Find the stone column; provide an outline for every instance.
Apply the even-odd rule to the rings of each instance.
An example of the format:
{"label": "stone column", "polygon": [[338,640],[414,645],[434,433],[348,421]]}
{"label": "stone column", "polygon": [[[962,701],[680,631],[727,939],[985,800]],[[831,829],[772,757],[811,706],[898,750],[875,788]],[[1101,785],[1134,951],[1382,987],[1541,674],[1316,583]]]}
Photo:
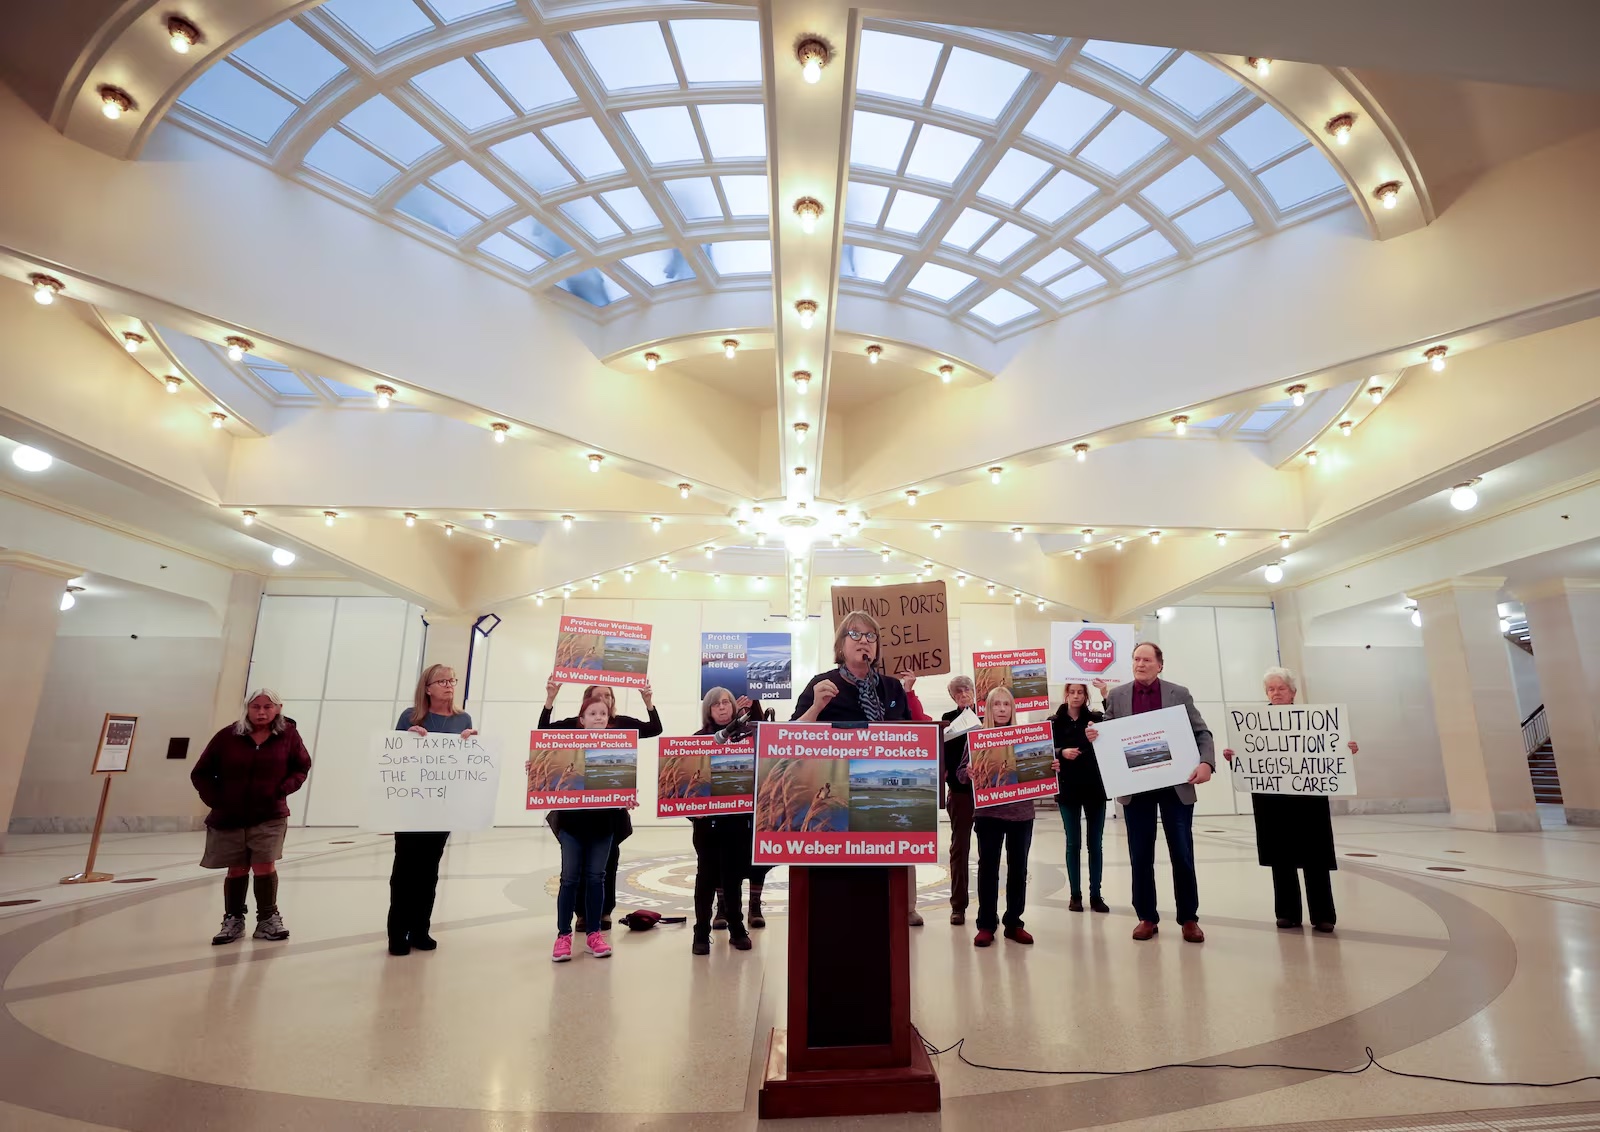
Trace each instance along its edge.
{"label": "stone column", "polygon": [[[0,731],[0,852],[4,845],[61,615],[60,604],[68,580],[82,573],[79,568],[14,550],[0,549],[0,687],[6,688],[7,719]],[[85,774],[93,751],[84,752]]]}
{"label": "stone column", "polygon": [[[244,571],[235,571],[232,577],[227,605],[224,609],[218,679],[214,694],[212,729],[216,731],[240,718],[251,661],[261,599],[265,581],[264,576]],[[202,739],[201,746],[209,739],[209,735]]]}
{"label": "stone column", "polygon": [[1520,589],[1516,594],[1526,608],[1539,683],[1546,711],[1567,821],[1574,825],[1600,826],[1600,583],[1592,580],[1556,579]]}
{"label": "stone column", "polygon": [[1425,650],[1453,820],[1461,827],[1493,831],[1527,831],[1541,828],[1519,727],[1520,719],[1505,642],[1498,628],[1498,601],[1504,578],[1464,577],[1408,591],[1419,604]]}
{"label": "stone column", "polygon": [[1302,702],[1311,703],[1319,702],[1308,686],[1304,662],[1304,629],[1300,614],[1297,591],[1291,590],[1279,590],[1272,593],[1274,616],[1281,665],[1295,673],[1299,689],[1298,699]]}

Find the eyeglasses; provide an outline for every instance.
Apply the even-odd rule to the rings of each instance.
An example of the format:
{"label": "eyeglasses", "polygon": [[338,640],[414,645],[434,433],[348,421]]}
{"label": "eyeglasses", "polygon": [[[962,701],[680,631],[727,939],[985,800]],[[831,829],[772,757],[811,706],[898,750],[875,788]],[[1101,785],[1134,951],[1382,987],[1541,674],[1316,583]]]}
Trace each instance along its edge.
{"label": "eyeglasses", "polygon": [[435,685],[455,686],[459,681],[455,678],[437,679],[429,682],[430,686]]}
{"label": "eyeglasses", "polygon": [[877,633],[872,631],[851,630],[847,630],[846,635],[850,640],[859,642],[864,641],[868,643],[875,643],[878,639]]}

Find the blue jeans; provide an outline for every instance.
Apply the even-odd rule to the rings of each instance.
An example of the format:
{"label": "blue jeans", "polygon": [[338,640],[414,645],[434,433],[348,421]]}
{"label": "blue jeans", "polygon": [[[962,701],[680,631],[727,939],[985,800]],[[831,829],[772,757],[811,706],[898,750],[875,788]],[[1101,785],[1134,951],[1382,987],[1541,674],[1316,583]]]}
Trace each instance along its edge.
{"label": "blue jeans", "polygon": [[1079,819],[1081,813],[1087,828],[1088,864],[1091,896],[1100,896],[1102,887],[1103,863],[1102,845],[1106,811],[1106,799],[1087,799],[1080,801],[1068,801],[1058,795],[1057,802],[1066,834],[1066,863],[1071,897],[1081,898],[1083,892],[1080,872],[1081,852],[1085,840]]}
{"label": "blue jeans", "polygon": [[1187,923],[1198,919],[1198,894],[1192,834],[1193,806],[1180,801],[1172,787],[1133,795],[1124,806],[1132,874],[1132,901],[1139,919],[1152,923],[1159,923],[1155,874],[1156,825],[1158,812],[1170,856],[1178,923]]}
{"label": "blue jeans", "polygon": [[[1025,909],[1028,863],[1034,824],[1032,820],[1016,821],[982,816],[981,811],[974,821],[974,830],[979,850],[978,875],[978,912],[976,925],[979,930],[994,932],[1002,922],[1008,927],[1024,927],[1022,914]],[[998,914],[1000,869],[1002,851],[1006,858],[1006,910],[1003,918]]]}
{"label": "blue jeans", "polygon": [[[583,890],[586,910],[603,908],[606,867],[612,844],[611,834],[586,839],[565,831],[558,831],[557,835],[561,848],[561,874],[557,902],[557,926],[559,935],[570,934],[580,885]],[[600,931],[599,919],[586,921],[589,931]]]}

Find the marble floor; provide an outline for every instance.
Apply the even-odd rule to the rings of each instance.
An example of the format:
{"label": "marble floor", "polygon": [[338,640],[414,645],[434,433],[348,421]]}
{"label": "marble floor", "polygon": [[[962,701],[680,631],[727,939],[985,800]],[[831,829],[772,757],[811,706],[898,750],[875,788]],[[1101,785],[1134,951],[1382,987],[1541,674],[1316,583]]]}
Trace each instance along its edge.
{"label": "marble floor", "polygon": [[[61,887],[56,879],[82,867],[85,836],[11,836],[0,862],[0,1130],[404,1129],[408,1130],[651,1129],[706,1132],[753,1127],[765,1037],[784,1012],[785,873],[774,871],[766,892],[770,923],[747,954],[719,942],[708,958],[691,957],[686,928],[614,934],[615,958],[551,965],[557,847],[542,826],[452,838],[434,920],[439,950],[392,959],[383,946],[390,840],[349,830],[291,830],[279,901],[293,939],[210,947],[222,906],[219,878],[196,867],[202,834],[108,835],[98,865],[128,883]],[[1060,822],[1040,817],[1034,841],[1027,922],[1038,944],[974,950],[971,929],[947,924],[948,877],[941,867],[919,869],[919,899],[928,926],[912,932],[915,1024],[938,1047],[963,1046],[937,1057],[945,1108],[940,1115],[817,1122],[828,1127],[1006,1129],[1415,1128],[1600,1129],[1600,1081],[1555,1088],[1469,1086],[1365,1072],[1356,1077],[1291,1069],[1200,1069],[1207,1062],[1359,1068],[1368,1045],[1387,1066],[1411,1073],[1536,1083],[1600,1072],[1600,830],[1556,826],[1535,834],[1491,834],[1451,829],[1444,815],[1336,818],[1338,934],[1277,931],[1249,817],[1196,818],[1205,945],[1184,945],[1175,931],[1135,944],[1122,827],[1106,831],[1108,916],[1068,912]],[[624,845],[621,905],[687,910],[694,871],[687,827],[641,829]],[[1130,1077],[1095,1073],[1169,1063],[1183,1066]],[[1077,1075],[1027,1075],[1022,1069],[1083,1070]]]}

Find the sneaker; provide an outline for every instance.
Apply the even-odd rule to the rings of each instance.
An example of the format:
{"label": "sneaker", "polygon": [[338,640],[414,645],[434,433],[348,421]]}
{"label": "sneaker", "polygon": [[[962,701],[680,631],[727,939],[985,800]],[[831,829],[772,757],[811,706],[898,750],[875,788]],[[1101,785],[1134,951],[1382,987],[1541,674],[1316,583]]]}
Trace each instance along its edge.
{"label": "sneaker", "polygon": [[694,955],[709,955],[711,950],[709,929],[703,931],[695,929],[691,950]]}
{"label": "sneaker", "polygon": [[924,919],[919,912],[914,909],[909,913],[909,926],[914,927],[919,927],[924,926]]}
{"label": "sneaker", "polygon": [[736,950],[747,951],[752,950],[753,944],[750,936],[747,932],[739,935],[730,935],[730,943]]}
{"label": "sneaker", "polygon": [[236,914],[226,914],[223,919],[220,930],[211,940],[213,945],[222,945],[237,941],[242,938],[245,932],[246,922],[244,916]]}
{"label": "sneaker", "polygon": [[586,934],[586,942],[589,951],[595,958],[605,958],[611,955],[612,949],[602,932],[597,931]]}
{"label": "sneaker", "polygon": [[280,913],[275,911],[270,916],[258,921],[253,933],[253,938],[272,941],[281,941],[289,938],[290,932],[285,927]]}
{"label": "sneaker", "polygon": [[1090,900],[1090,907],[1093,912],[1100,913],[1110,913],[1109,907],[1099,894],[1092,894]]}
{"label": "sneaker", "polygon": [[557,935],[552,952],[552,962],[559,963],[569,962],[572,957],[572,951],[573,937],[571,933]]}
{"label": "sneaker", "polygon": [[1017,943],[1027,945],[1033,944],[1034,940],[1030,933],[1020,926],[1006,927],[1003,933],[1005,938]]}
{"label": "sneaker", "polygon": [[985,948],[991,946],[994,940],[994,932],[989,930],[979,930],[974,939],[974,947]]}
{"label": "sneaker", "polygon": [[1081,895],[1074,894],[1069,898],[1068,910],[1071,912],[1084,912],[1084,907]]}

